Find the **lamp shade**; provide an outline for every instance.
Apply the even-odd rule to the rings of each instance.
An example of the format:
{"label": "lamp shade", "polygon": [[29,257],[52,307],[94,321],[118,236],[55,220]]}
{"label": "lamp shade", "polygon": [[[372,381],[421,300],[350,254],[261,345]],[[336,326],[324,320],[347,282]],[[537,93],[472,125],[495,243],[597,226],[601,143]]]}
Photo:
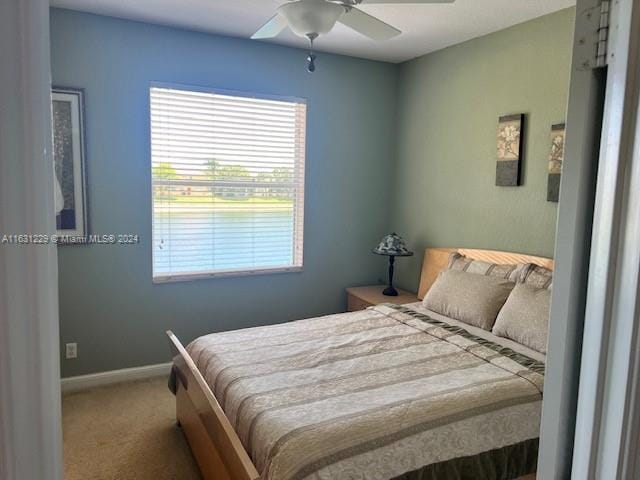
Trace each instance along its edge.
{"label": "lamp shade", "polygon": [[373,253],[380,255],[391,256],[412,256],[413,252],[409,251],[405,244],[404,240],[399,235],[394,232],[385,236],[381,241],[377,247],[373,249]]}
{"label": "lamp shade", "polygon": [[323,0],[301,0],[283,4],[278,8],[278,12],[285,17],[291,30],[297,35],[302,37],[327,33],[332,29],[340,16],[345,13],[345,7],[339,3],[335,3]]}

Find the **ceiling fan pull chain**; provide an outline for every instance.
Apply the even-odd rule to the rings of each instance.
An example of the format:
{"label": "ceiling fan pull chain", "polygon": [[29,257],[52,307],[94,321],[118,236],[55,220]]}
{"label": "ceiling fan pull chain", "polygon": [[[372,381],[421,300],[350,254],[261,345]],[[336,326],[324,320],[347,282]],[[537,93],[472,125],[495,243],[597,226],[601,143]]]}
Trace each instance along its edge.
{"label": "ceiling fan pull chain", "polygon": [[316,56],[314,53],[313,48],[314,40],[317,38],[318,34],[312,33],[307,35],[309,39],[310,45],[309,50],[309,54],[307,58],[307,72],[311,73],[315,72],[316,67],[315,64]]}

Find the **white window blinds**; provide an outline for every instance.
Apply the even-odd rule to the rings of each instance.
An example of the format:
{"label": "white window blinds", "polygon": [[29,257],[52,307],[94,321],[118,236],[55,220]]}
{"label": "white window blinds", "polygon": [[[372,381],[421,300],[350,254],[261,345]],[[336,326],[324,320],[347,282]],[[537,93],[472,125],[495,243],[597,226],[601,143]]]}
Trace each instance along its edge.
{"label": "white window blinds", "polygon": [[301,100],[266,98],[221,92],[158,87],[150,88],[153,227],[153,281],[165,281],[229,274],[295,270],[302,268],[303,252],[304,175],[306,119],[306,103]]}

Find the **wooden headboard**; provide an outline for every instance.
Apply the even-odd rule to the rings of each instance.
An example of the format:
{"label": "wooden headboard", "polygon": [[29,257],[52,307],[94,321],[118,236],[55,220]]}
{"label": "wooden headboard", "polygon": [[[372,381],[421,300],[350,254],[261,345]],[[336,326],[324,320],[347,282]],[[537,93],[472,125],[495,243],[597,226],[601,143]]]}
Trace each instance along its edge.
{"label": "wooden headboard", "polygon": [[418,294],[418,298],[422,299],[436,279],[439,274],[447,266],[449,255],[453,252],[458,252],[467,257],[478,260],[499,264],[530,263],[542,266],[546,268],[553,269],[554,265],[553,259],[517,253],[490,250],[486,250],[459,248],[426,248],[422,268]]}

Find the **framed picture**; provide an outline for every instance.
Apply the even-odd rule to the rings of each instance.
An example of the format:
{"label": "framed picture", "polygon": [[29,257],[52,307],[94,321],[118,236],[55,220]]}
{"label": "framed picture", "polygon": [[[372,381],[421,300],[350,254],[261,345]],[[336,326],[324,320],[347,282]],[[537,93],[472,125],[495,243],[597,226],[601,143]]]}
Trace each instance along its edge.
{"label": "framed picture", "polygon": [[496,178],[496,186],[516,186],[520,185],[520,165],[522,157],[523,147],[522,135],[523,135],[524,114],[517,114],[499,117],[497,136],[497,155]]}
{"label": "framed picture", "polygon": [[565,130],[565,124],[560,124],[552,125],[551,130],[551,146],[548,165],[547,201],[552,202],[559,202],[560,181],[564,156]]}
{"label": "framed picture", "polygon": [[54,87],[52,91],[53,148],[55,178],[54,182],[56,213],[56,225],[58,235],[84,236],[88,234],[87,218],[85,149],[84,118],[84,93],[82,89]]}

